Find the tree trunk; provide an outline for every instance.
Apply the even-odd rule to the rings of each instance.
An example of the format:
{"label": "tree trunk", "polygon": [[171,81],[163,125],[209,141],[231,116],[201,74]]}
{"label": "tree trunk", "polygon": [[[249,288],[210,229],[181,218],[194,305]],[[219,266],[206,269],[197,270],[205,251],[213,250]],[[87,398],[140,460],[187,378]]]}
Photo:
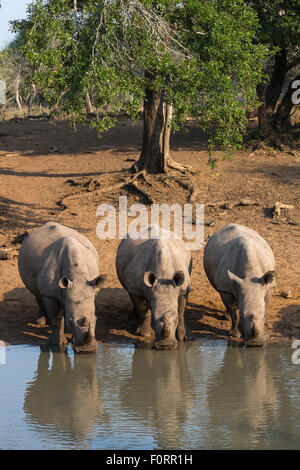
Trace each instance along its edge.
{"label": "tree trunk", "polygon": [[35,98],[37,94],[37,92],[36,88],[34,84],[32,84],[32,91],[28,96],[26,100],[28,109],[28,115],[31,115],[32,111],[32,107],[33,101]]}
{"label": "tree trunk", "polygon": [[135,171],[140,171],[144,170],[148,173],[152,174],[165,173],[171,168],[183,171],[190,169],[173,161],[170,155],[170,150],[171,122],[173,111],[173,106],[165,102],[163,94],[161,91],[148,90],[145,97],[143,117],[144,121],[143,140],[142,149],[140,157],[134,166]]}
{"label": "tree trunk", "polygon": [[16,102],[19,108],[20,112],[23,112],[23,108],[22,106],[20,97],[19,92],[19,87],[20,81],[18,77],[16,83],[15,98]]}
{"label": "tree trunk", "polygon": [[287,72],[287,64],[286,49],[282,48],[280,52],[275,56],[275,60],[273,73],[269,84],[266,91],[266,99],[267,115],[269,112],[271,117],[274,117],[274,112],[283,87],[285,76]]}
{"label": "tree trunk", "polygon": [[267,134],[275,128],[275,119],[276,107],[281,94],[286,74],[288,69],[286,49],[283,47],[279,53],[275,57],[274,67],[271,79],[266,88],[262,85],[257,86],[257,93],[258,97],[262,103],[258,111],[259,117],[259,127],[264,134]]}
{"label": "tree trunk", "polygon": [[150,87],[155,77],[148,69],[145,73],[145,77],[149,82],[150,86],[146,91],[144,101],[143,118],[144,124],[142,149],[139,160],[134,164],[133,169],[137,172],[146,172],[151,174],[166,173],[170,168],[175,169],[185,173],[186,171],[193,172],[193,170],[187,166],[179,164],[172,160],[170,153],[171,122],[173,113],[173,106],[165,101],[165,97],[162,90],[154,90]]}
{"label": "tree trunk", "polygon": [[2,119],[5,120],[6,114],[5,115],[7,107],[10,101],[11,101],[15,98],[11,97],[7,99],[6,98],[6,103],[1,107],[1,111]]}
{"label": "tree trunk", "polygon": [[[295,91],[292,87],[293,79],[290,83],[287,91],[277,108],[275,115],[274,122],[274,129],[281,131],[287,130],[291,128],[291,113],[294,106],[292,99],[292,95]],[[300,76],[295,78],[296,80],[300,78]]]}
{"label": "tree trunk", "polygon": [[262,132],[264,135],[268,134],[270,130],[269,123],[267,118],[266,107],[265,86],[264,84],[259,84],[257,87],[256,92],[257,90],[257,95],[261,103],[261,104],[258,109],[258,124],[259,128]]}
{"label": "tree trunk", "polygon": [[162,112],[163,108],[162,92],[160,91],[147,90],[144,101],[143,120],[144,124],[142,149],[140,157],[136,165],[137,171],[145,170],[149,173],[160,173],[164,172],[165,166],[165,160],[161,144],[163,140],[163,132],[164,124],[163,120],[164,116]]}
{"label": "tree trunk", "polygon": [[32,107],[32,94],[30,94],[27,98],[27,107],[28,111],[27,112],[29,117],[31,115]]}
{"label": "tree trunk", "polygon": [[86,95],[86,111],[88,115],[93,114],[94,111],[90,96],[89,92],[87,90]]}

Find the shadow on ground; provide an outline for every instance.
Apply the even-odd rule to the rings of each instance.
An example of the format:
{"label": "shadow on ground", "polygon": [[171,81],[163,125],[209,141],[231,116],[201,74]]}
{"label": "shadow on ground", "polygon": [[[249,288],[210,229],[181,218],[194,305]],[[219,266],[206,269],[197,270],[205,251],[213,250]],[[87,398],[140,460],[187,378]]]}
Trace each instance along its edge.
{"label": "shadow on ground", "polygon": [[6,293],[4,293],[0,302],[0,336],[1,340],[12,344],[39,344],[47,339],[49,331],[49,327],[41,328],[34,324],[38,313],[37,307],[34,298],[25,287],[18,287]]}
{"label": "shadow on ground", "polygon": [[[142,139],[143,125],[142,121],[134,123],[128,118],[120,118],[118,124],[113,128],[106,132],[100,140],[96,131],[87,125],[79,125],[76,133],[72,130],[68,121],[51,121],[53,122],[41,121],[37,122],[26,120],[17,120],[7,121],[0,123],[0,148],[8,153],[19,151],[23,156],[35,157],[36,156],[46,156],[54,152],[64,154],[85,154],[88,159],[92,153],[100,151],[110,151],[121,154],[125,158],[127,154],[138,153],[142,147]],[[203,150],[203,141],[204,135],[200,128],[194,124],[187,123],[182,129],[171,137],[171,149],[175,151],[183,148],[198,151]]]}
{"label": "shadow on ground", "polygon": [[[34,298],[27,289],[18,287],[4,294],[0,302],[0,340],[13,344],[40,344],[48,339],[50,329],[48,325],[41,327],[35,324],[38,312]],[[139,337],[130,328],[128,322],[128,316],[132,309],[131,301],[126,291],[121,288],[108,288],[102,288],[96,299],[96,313],[97,317],[96,334],[96,340],[104,342],[135,342]],[[185,316],[189,339],[213,338],[218,339],[228,339],[231,323],[223,319],[224,312],[201,304],[188,303]],[[279,336],[287,339],[300,338],[300,303],[283,308],[279,313],[280,319],[274,322],[274,332],[278,332]]]}
{"label": "shadow on ground", "polygon": [[284,308],[279,311],[280,319],[274,322],[274,331],[279,333],[282,337],[290,339],[293,338],[300,338],[300,304],[293,304],[295,305],[290,305]]}
{"label": "shadow on ground", "polygon": [[[2,197],[0,197],[0,221],[1,227],[11,230],[18,231],[17,236],[24,232],[24,227],[28,227],[35,228],[49,221],[49,217],[53,216],[56,212],[53,208],[45,207],[40,207],[34,204],[29,204],[16,201]],[[37,209],[39,212],[39,216],[37,216]],[[41,217],[41,211],[43,215]]]}
{"label": "shadow on ground", "polygon": [[[231,324],[224,319],[224,311],[211,308],[211,307],[201,304],[197,305],[189,302],[187,307],[185,316],[186,320],[186,326],[189,331],[190,335],[195,339],[206,338],[217,338],[228,339],[228,335],[230,328]],[[216,326],[216,320],[218,320],[219,326]]]}

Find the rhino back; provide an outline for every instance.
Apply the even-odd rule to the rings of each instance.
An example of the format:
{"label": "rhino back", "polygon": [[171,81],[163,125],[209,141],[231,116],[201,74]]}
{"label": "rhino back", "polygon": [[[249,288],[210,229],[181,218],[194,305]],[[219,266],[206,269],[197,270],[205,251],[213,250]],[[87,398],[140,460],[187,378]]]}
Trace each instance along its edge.
{"label": "rhino back", "polygon": [[72,237],[63,237],[50,245],[45,249],[41,258],[41,265],[39,270],[35,279],[35,283],[40,294],[49,295],[58,298],[61,296],[61,290],[57,284],[62,277],[66,277],[72,281],[77,280],[82,280],[83,282],[94,279],[99,273],[99,269],[98,262],[91,251]]}
{"label": "rhino back", "polygon": [[37,229],[26,237],[23,242],[21,247],[20,254],[24,252],[26,254],[35,255],[36,257],[40,256],[46,247],[50,245],[57,240],[63,237],[71,237],[77,240],[84,246],[89,249],[93,251],[95,256],[98,258],[97,252],[94,246],[89,239],[75,230],[69,227],[64,226],[55,222],[49,222]]}
{"label": "rhino back", "polygon": [[180,239],[170,239],[154,238],[147,240],[139,238],[135,240],[131,238],[129,233],[128,238],[123,239],[119,246],[116,259],[116,268],[119,279],[124,288],[134,295],[143,295],[144,287],[144,275],[145,271],[152,271],[159,278],[171,279],[176,271],[182,270],[185,274],[186,281],[183,287],[188,286],[190,282],[189,276],[192,268],[191,257],[191,253],[186,248],[184,242]]}
{"label": "rhino back", "polygon": [[230,224],[210,237],[204,251],[204,265],[205,271],[210,282],[216,289],[231,292],[232,288],[232,283],[228,276],[228,269],[239,277],[243,278],[250,272],[259,277],[263,275],[266,271],[275,269],[275,261],[273,253],[270,247],[267,243],[258,233],[251,229],[237,224]]}
{"label": "rhino back", "polygon": [[68,256],[62,257],[68,244],[72,247],[74,252],[74,242],[76,242],[76,249],[77,253],[83,253],[80,256],[84,263],[91,266],[94,274],[98,268],[98,255],[92,243],[85,237],[74,230],[56,223],[50,222],[33,232],[25,238],[22,244],[19,255],[18,263],[20,275],[24,283],[30,291],[36,295],[39,295],[39,290],[36,281],[41,272],[45,273],[55,270],[57,277],[62,265],[66,265]]}

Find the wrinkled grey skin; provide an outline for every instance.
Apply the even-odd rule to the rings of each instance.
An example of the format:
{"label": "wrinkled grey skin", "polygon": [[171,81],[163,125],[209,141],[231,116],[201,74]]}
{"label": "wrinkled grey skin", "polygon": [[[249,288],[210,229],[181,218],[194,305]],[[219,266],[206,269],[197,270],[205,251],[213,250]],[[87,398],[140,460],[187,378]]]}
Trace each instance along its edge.
{"label": "wrinkled grey skin", "polygon": [[258,233],[251,229],[237,224],[230,224],[210,237],[204,251],[204,267],[208,278],[213,287],[218,291],[227,310],[226,314],[231,316],[232,326],[231,335],[237,337],[243,335],[246,346],[260,346],[265,344],[266,340],[264,332],[265,314],[275,286],[275,260],[271,249],[267,243]]}
{"label": "wrinkled grey skin", "polygon": [[72,229],[53,222],[49,222],[33,232],[24,239],[20,250],[18,262],[19,272],[24,284],[35,297],[39,307],[39,317],[49,319],[51,327],[51,335],[48,342],[53,345],[63,345],[66,341],[64,335],[64,319],[73,335],[73,347],[76,352],[97,352],[97,343],[95,339],[95,327],[96,323],[95,308],[95,297],[100,287],[104,282],[105,276],[99,274],[99,262],[96,250],[90,241],[84,236]]}
{"label": "wrinkled grey skin", "polygon": [[[185,247],[185,243],[178,237],[174,239],[151,238],[149,234],[150,230],[153,237],[158,237],[158,226],[146,226],[140,233],[140,238],[133,239],[131,233],[127,234],[127,238],[123,238],[119,246],[116,259],[116,267],[119,280],[130,296],[134,307],[133,314],[129,317],[129,321],[138,325],[136,331],[149,342],[153,342],[155,349],[177,349],[177,340],[183,340],[186,336],[184,321],[184,313],[190,287],[190,276],[192,268],[192,260],[190,251]],[[166,238],[170,232],[163,231],[164,238]]]}

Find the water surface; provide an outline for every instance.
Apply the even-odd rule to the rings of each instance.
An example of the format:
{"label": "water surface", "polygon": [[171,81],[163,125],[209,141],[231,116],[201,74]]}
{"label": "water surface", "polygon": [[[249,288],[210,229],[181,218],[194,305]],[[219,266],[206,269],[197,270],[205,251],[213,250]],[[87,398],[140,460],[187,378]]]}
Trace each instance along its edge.
{"label": "water surface", "polygon": [[39,347],[21,346],[10,346],[6,348],[6,365],[0,365],[0,449],[180,449],[184,450],[203,449],[300,449],[300,365],[293,365],[291,358],[293,351],[290,344],[272,344],[262,349],[229,348],[226,341],[187,342],[176,351],[162,351],[137,349],[132,345],[117,345],[101,344],[97,355],[74,355],[71,349],[67,354],[42,352]]}

